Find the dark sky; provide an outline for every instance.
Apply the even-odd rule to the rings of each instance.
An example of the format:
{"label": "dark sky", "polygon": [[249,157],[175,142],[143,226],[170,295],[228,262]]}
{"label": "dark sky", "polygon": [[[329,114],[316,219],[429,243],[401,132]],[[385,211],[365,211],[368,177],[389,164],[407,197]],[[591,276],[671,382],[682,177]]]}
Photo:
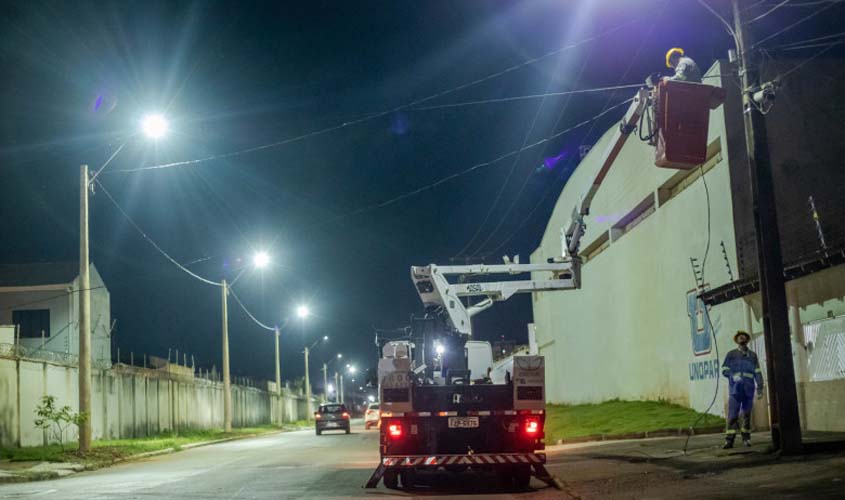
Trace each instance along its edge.
{"label": "dark sky", "polygon": [[[240,260],[263,248],[273,256],[271,270],[246,273],[234,288],[255,315],[268,324],[282,321],[298,303],[308,302],[316,316],[283,332],[283,378],[302,375],[301,348],[325,334],[331,343],[314,354],[315,365],[339,351],[361,366],[374,364],[373,328],[401,328],[421,308],[408,276],[411,264],[448,263],[472,237],[493,205],[492,215],[467,253],[494,263],[505,253],[527,256],[536,246],[581,144],[590,144],[620,117],[618,112],[546,144],[462,176],[382,208],[359,211],[568,128],[631,95],[631,90],[552,98],[432,110],[409,109],[283,145],[181,167],[129,173],[120,170],[212,156],[273,143],[384,111],[483,77],[622,25],[618,30],[555,56],[425,103],[430,105],[635,83],[652,71],[667,71],[662,60],[667,48],[681,46],[705,69],[731,44],[720,24],[693,0],[553,1],[175,2],[142,1],[100,2],[0,2],[0,209],[4,223],[0,262],[76,260],[78,253],[78,164],[99,168],[120,145],[126,143],[100,180],[148,235],[180,262],[208,279],[234,278]],[[140,237],[99,190],[91,199],[91,256],[109,286],[120,351],[165,355],[169,347],[193,354],[203,368],[220,363],[220,291],[179,271]],[[256,326],[230,300],[232,367],[233,373],[272,379],[272,335]],[[475,327],[478,337],[525,339],[525,324],[531,320],[530,297],[521,297],[478,316]],[[823,15],[773,40],[770,46],[837,31],[845,9],[837,5]],[[172,133],[154,144],[137,134],[139,118],[152,111],[165,113]],[[818,8],[782,8],[754,26],[761,33],[772,33]],[[762,4],[748,13],[762,14]]]}

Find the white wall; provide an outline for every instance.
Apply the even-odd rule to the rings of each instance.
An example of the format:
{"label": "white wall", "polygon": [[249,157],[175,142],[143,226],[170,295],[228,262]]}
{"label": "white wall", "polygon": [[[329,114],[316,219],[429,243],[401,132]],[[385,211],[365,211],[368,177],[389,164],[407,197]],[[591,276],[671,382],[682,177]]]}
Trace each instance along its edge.
{"label": "white wall", "polygon": [[[116,368],[108,370],[94,370],[92,378],[92,423],[95,440],[149,436],[162,432],[192,429],[218,429],[223,427],[223,403],[222,384],[201,379],[178,379],[153,370]],[[0,446],[37,446],[45,443],[47,438],[34,424],[35,410],[43,396],[49,394],[57,397],[57,404],[78,408],[78,373],[76,367],[32,360],[0,357]],[[285,391],[281,397],[256,388],[232,385],[233,424],[236,428],[263,424],[289,422],[306,418],[305,399]],[[75,439],[75,431],[67,437]]]}

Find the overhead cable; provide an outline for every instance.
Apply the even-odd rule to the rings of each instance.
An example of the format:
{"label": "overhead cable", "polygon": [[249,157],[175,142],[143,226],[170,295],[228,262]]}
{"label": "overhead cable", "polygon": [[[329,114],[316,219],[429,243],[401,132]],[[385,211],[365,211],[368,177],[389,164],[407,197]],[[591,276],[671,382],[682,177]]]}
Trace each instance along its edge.
{"label": "overhead cable", "polygon": [[95,180],[96,184],[101,188],[103,192],[112,203],[128,222],[135,228],[138,233],[160,253],[178,268],[187,274],[204,283],[215,286],[222,286],[222,284],[205,278],[193,272],[178,262],[165,251],[140,228],[140,227],[117,202],[111,194],[99,180]]}
{"label": "overhead cable", "polygon": [[598,34],[570,44],[511,66],[507,68],[477,79],[395,107],[387,110],[366,115],[360,118],[322,129],[279,141],[226,153],[195,159],[127,169],[112,170],[108,173],[126,173],[171,168],[192,165],[209,161],[228,158],[285,145],[334,131],[398,112],[497,78],[571,49],[602,38],[618,31],[647,17],[642,16],[630,20]]}
{"label": "overhead cable", "polygon": [[782,7],[792,0],[784,0],[779,3],[771,8],[767,11],[746,22],[746,24],[751,24],[760,20]]}
{"label": "overhead cable", "polygon": [[232,296],[247,316],[255,323],[263,329],[271,331],[275,331],[275,328],[267,325],[258,320],[246,307],[236,294],[233,288],[229,287],[228,291]]}
{"label": "overhead cable", "polygon": [[382,202],[359,208],[350,212],[330,218],[327,222],[331,222],[388,206],[421,193],[432,189],[438,186],[479,169],[492,165],[500,161],[514,156],[525,150],[544,144],[558,137],[592,122],[608,113],[633,101],[632,97],[609,108],[594,116],[575,125],[557,133],[516,150],[511,151],[491,160],[475,164],[459,172],[453,173],[435,181]]}
{"label": "overhead cable", "polygon": [[776,32],[765,37],[759,40],[754,43],[754,47],[760,46],[762,44],[776,37],[798,25],[822,13],[831,8],[836,6],[839,2],[829,4],[789,25]]}

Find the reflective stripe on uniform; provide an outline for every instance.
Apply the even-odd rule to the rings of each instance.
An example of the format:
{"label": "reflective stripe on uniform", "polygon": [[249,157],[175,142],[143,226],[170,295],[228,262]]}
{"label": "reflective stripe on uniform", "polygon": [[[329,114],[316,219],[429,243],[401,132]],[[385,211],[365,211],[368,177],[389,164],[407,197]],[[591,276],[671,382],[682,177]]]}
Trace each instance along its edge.
{"label": "reflective stripe on uniform", "polygon": [[727,435],[735,435],[737,433],[736,429],[727,429],[726,432]]}
{"label": "reflective stripe on uniform", "polygon": [[741,375],[746,378],[754,378],[754,374],[750,373],[742,373]]}
{"label": "reflective stripe on uniform", "polygon": [[755,373],[761,373],[761,369],[760,368],[756,368],[755,371]]}
{"label": "reflective stripe on uniform", "polygon": [[726,366],[725,365],[722,369],[722,372],[728,372],[730,371],[730,367]]}

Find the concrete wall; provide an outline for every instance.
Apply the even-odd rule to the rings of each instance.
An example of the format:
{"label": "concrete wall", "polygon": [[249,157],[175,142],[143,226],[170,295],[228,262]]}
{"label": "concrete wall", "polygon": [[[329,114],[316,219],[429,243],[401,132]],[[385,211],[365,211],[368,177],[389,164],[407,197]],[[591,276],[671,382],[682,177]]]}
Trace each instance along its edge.
{"label": "concrete wall", "polygon": [[[593,203],[581,251],[586,260],[582,270],[582,288],[577,291],[535,294],[533,300],[534,322],[540,353],[547,357],[547,396],[550,403],[594,403],[616,398],[635,400],[666,400],[711,413],[725,415],[726,380],[720,376],[721,359],[733,347],[732,336],[739,328],[755,332],[756,348],[764,359],[760,324],[744,300],[736,300],[713,308],[708,323],[701,303],[695,297],[697,285],[689,259],[696,258],[708,288],[729,282],[728,265],[737,279],[737,251],[731,170],[737,168],[731,155],[740,121],[726,119],[725,105],[711,112],[708,161],[699,169],[688,173],[654,167],[654,149],[633,136],[628,140]],[[530,258],[537,263],[561,254],[560,229],[566,226],[572,210],[587,191],[614,128],[607,132],[573,173],[556,204],[540,245]],[[841,394],[845,380],[836,381],[828,389],[798,380],[805,391],[805,422],[821,430],[833,430],[828,424],[833,409],[842,413],[844,400],[815,400],[819,393]],[[833,314],[845,314],[843,300],[835,299],[802,308],[799,321],[806,323]],[[758,404],[759,427],[767,425],[765,400]],[[716,64],[707,74],[719,76],[721,68]],[[720,78],[708,78],[707,82],[718,86]],[[733,84],[724,79],[722,86],[730,88]],[[712,342],[711,321],[717,342]],[[803,362],[796,352],[796,363]],[[718,388],[715,404],[710,405]]]}
{"label": "concrete wall", "polygon": [[[223,427],[223,402],[222,383],[198,379],[175,378],[152,370],[122,367],[106,370],[94,370],[92,381],[92,425],[95,439],[143,437],[166,431],[177,431],[191,429],[218,429]],[[42,396],[49,394],[57,397],[57,404],[78,408],[77,367],[34,360],[0,357],[0,446],[34,446],[44,444],[48,438],[34,424],[35,410]],[[289,422],[306,418],[306,402],[304,398],[285,391],[281,397],[256,388],[232,385],[233,425],[238,428],[263,424]],[[67,438],[75,439],[75,433]]]}

